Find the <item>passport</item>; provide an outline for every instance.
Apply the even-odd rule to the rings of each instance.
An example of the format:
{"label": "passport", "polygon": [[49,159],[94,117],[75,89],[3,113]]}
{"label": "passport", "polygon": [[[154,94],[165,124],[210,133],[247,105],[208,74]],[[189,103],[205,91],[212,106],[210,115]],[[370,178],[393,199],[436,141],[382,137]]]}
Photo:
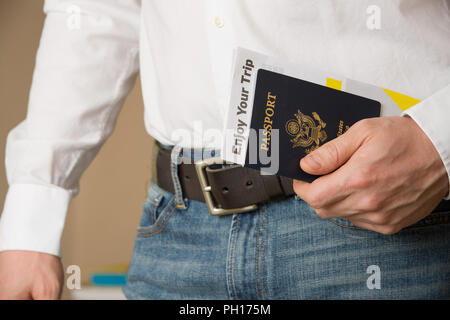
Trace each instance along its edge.
{"label": "passport", "polygon": [[331,70],[321,70],[306,64],[289,61],[283,58],[266,55],[238,46],[234,51],[228,107],[225,111],[224,127],[221,136],[221,159],[228,163],[259,169],[261,174],[275,174],[310,182],[317,178],[302,171],[299,165],[301,158],[328,142],[344,133],[356,122],[364,118],[376,117],[399,116],[406,110],[421,102],[418,98],[379,86],[346,77]]}
{"label": "passport", "polygon": [[355,123],[363,118],[379,117],[381,105],[378,101],[278,73],[260,68],[256,72],[256,81],[254,92],[251,120],[248,126],[249,137],[246,152],[244,166],[255,169],[259,169],[264,174],[276,174],[291,178],[310,182],[318,177],[302,171],[299,165],[300,159],[326,143],[343,134]]}

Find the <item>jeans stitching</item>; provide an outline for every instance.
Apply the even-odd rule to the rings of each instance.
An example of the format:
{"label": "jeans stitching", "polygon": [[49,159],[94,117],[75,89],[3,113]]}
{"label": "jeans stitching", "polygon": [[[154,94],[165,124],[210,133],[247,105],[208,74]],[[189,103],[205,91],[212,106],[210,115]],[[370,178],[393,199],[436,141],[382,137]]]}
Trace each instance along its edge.
{"label": "jeans stitching", "polygon": [[154,232],[149,234],[138,234],[138,237],[150,237],[160,233],[161,232],[165,229],[166,225],[176,208],[175,206],[174,206],[168,215],[164,218],[164,222],[161,226],[161,228]]}
{"label": "jeans stitching", "polygon": [[171,171],[173,183],[174,183],[176,200],[177,205],[179,205],[180,204],[179,199],[180,199],[179,190],[178,182],[176,178],[175,177],[177,173],[176,172],[176,168],[177,166],[172,161],[171,166]]}
{"label": "jeans stitching", "polygon": [[328,220],[337,225],[341,227],[350,229],[365,230],[361,228],[356,226],[347,226],[336,221],[332,219],[328,219]]}
{"label": "jeans stitching", "polygon": [[[166,220],[166,217],[164,217],[164,219],[159,220],[156,224],[148,227],[141,228],[140,227],[138,231],[143,232],[147,232],[160,227],[162,223]],[[165,209],[164,208],[160,215],[161,216],[163,216],[164,215],[166,211],[170,210],[169,208],[173,205],[172,212],[175,207],[174,205],[173,207],[174,202],[174,198],[172,198]]]}
{"label": "jeans stitching", "polygon": [[157,214],[158,208],[156,204],[154,203],[153,202],[154,207],[152,209],[151,213],[152,225],[156,225],[155,224],[157,221]]}
{"label": "jeans stitching", "polygon": [[[159,221],[155,224],[151,226],[145,227],[139,227],[139,231],[150,231],[153,229],[158,228],[161,224],[163,220],[162,218],[160,221]],[[174,198],[172,198],[168,203],[165,208],[164,208],[159,216],[163,216],[164,215],[166,211],[168,211],[171,206],[172,206],[174,202]]]}
{"label": "jeans stitching", "polygon": [[237,300],[237,296],[233,278],[233,259],[235,246],[236,242],[237,230],[239,226],[240,215],[238,214],[237,213],[236,220],[236,224],[235,228],[233,232],[233,239],[231,252],[230,259],[230,280],[233,293],[234,297],[232,297],[236,300]]}
{"label": "jeans stitching", "polygon": [[265,250],[265,242],[266,232],[268,221],[268,213],[267,206],[268,205],[264,204],[265,212],[265,220],[262,244],[262,253],[261,272],[261,286],[262,300],[265,300],[264,289],[264,270]]}
{"label": "jeans stitching", "polygon": [[177,163],[179,158],[179,154],[180,150],[176,148],[172,149],[174,153],[171,154],[171,162],[170,164],[172,177],[172,181],[174,185],[177,207],[185,209],[185,204],[182,198],[182,195],[180,182],[178,178],[177,171]]}
{"label": "jeans stitching", "polygon": [[262,210],[260,208],[259,211],[259,219],[257,231],[256,251],[255,255],[256,257],[256,273],[255,277],[256,283],[256,296],[257,300],[259,298],[258,283],[258,272],[259,254],[259,237],[261,225]]}

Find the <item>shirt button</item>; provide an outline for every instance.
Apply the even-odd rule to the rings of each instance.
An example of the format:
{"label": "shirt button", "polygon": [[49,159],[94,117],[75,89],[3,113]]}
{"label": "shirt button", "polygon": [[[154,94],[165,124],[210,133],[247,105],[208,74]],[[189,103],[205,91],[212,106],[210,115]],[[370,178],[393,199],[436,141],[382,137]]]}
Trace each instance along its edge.
{"label": "shirt button", "polygon": [[224,21],[222,17],[218,16],[216,16],[214,20],[215,25],[219,28],[222,28],[224,25]]}

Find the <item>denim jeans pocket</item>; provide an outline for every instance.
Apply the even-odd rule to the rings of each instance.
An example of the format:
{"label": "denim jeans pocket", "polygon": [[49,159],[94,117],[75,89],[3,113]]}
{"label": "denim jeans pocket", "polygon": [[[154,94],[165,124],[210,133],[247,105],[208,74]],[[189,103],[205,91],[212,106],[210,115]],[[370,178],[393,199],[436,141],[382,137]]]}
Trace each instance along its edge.
{"label": "denim jeans pocket", "polygon": [[137,229],[137,237],[149,237],[157,234],[163,231],[168,221],[173,214],[176,208],[175,198],[174,195],[167,192],[161,189],[152,181],[148,191],[147,199],[143,206],[139,227]]}

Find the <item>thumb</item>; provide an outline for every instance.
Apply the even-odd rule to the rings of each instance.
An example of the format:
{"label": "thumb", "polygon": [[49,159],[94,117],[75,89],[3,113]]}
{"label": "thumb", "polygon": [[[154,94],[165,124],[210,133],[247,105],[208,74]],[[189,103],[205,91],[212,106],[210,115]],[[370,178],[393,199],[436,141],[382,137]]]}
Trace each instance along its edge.
{"label": "thumb", "polygon": [[344,134],[328,142],[300,160],[300,165],[301,169],[308,173],[316,175],[321,175],[329,173],[335,170],[347,162],[358,148],[359,148],[363,140],[362,135],[358,134],[357,130],[349,130]]}

